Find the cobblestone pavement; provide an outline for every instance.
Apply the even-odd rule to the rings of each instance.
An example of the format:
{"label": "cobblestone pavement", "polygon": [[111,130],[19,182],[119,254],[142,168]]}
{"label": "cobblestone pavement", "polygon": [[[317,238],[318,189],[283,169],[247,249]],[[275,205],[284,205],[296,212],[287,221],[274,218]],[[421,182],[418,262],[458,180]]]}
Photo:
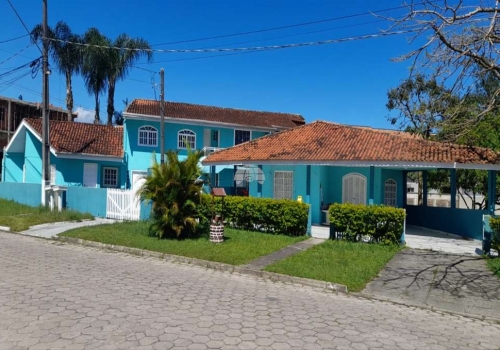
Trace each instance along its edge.
{"label": "cobblestone pavement", "polygon": [[310,288],[289,285],[233,274],[117,253],[113,253],[12,234],[0,233],[0,349],[256,349],[498,349],[500,342],[500,325],[456,316],[342,295],[331,294]]}

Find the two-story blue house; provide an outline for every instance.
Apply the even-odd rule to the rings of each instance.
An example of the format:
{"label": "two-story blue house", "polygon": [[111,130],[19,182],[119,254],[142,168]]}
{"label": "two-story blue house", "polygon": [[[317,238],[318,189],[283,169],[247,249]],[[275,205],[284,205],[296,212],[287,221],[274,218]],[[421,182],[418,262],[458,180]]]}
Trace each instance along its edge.
{"label": "two-story blue house", "polygon": [[[136,99],[129,105],[124,113],[124,126],[113,126],[51,121],[50,128],[51,156],[51,185],[103,188],[137,189],[141,183],[141,179],[151,165],[153,153],[160,159],[160,101]],[[303,116],[292,114],[255,111],[172,102],[165,102],[165,123],[164,130],[165,150],[177,150],[182,157],[190,149],[204,150],[207,155],[215,150],[230,147],[275,132],[296,127],[305,123]],[[5,149],[5,156],[2,163],[2,182],[41,184],[41,119],[27,119],[21,124]],[[217,167],[216,184],[233,191],[234,167]]]}

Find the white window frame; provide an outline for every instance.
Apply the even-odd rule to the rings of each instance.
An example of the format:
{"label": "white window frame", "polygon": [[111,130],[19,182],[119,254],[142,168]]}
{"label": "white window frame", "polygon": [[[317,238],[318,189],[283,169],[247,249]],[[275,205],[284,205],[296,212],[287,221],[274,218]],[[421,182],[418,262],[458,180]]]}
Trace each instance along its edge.
{"label": "white window frame", "polygon": [[194,131],[187,129],[183,129],[178,132],[178,139],[177,148],[180,149],[188,149],[188,142],[189,144],[189,149],[193,150],[196,149],[196,134]]}
{"label": "white window frame", "polygon": [[[109,188],[118,188],[119,186],[119,178],[118,180],[119,171],[117,167],[103,167],[102,170],[102,187]],[[107,184],[106,181],[106,170],[111,170],[115,171],[115,184]]]}
{"label": "white window frame", "polygon": [[384,204],[388,206],[397,207],[397,181],[391,178],[390,178],[385,181],[384,186]]}
{"label": "white window frame", "polygon": [[[249,140],[245,142],[251,141],[252,139],[252,132],[251,130],[243,129],[235,129],[233,133],[233,141],[235,146],[237,145],[236,140],[236,132],[238,131],[249,132]],[[239,144],[244,143],[244,142],[240,142],[242,143],[237,143]]]}
{"label": "white window frame", "polygon": [[[274,186],[273,191],[274,199],[293,199],[294,185],[294,181],[293,171],[275,171],[274,174],[274,183],[273,181]],[[290,175],[290,185],[289,189],[285,189],[286,183],[285,184],[286,177],[285,179],[285,174]],[[283,181],[282,183],[277,185],[277,180]],[[280,178],[276,175],[284,175]],[[279,187],[281,184],[282,188]]]}
{"label": "white window frame", "polygon": [[[158,145],[158,130],[152,126],[148,125],[143,125],[145,126],[141,126],[138,130],[138,144],[139,146],[150,147],[157,147]],[[141,140],[145,140],[142,143]]]}
{"label": "white window frame", "polygon": [[[365,204],[366,206],[367,188],[367,178],[361,174],[357,173],[350,173],[342,176],[342,203]],[[354,187],[354,181],[357,179],[363,181],[362,192],[362,196],[356,200],[352,202],[352,196],[347,197],[349,194],[348,187],[347,189],[349,179],[352,179],[353,183],[353,191],[356,192],[356,190]],[[360,197],[359,195],[355,197]]]}
{"label": "white window frame", "polygon": [[56,185],[57,181],[57,170],[56,165],[52,164],[50,166],[50,185]]}

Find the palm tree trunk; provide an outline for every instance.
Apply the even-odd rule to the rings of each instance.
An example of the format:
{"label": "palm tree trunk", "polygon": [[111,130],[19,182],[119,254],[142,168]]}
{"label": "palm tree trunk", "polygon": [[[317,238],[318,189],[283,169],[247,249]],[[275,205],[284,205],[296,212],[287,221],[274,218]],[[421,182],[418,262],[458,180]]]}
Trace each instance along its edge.
{"label": "palm tree trunk", "polygon": [[100,109],[99,98],[99,92],[97,91],[98,92],[94,92],[95,96],[95,115],[94,124],[100,124],[99,107]]}
{"label": "palm tree trunk", "polygon": [[72,84],[72,76],[70,71],[66,71],[65,73],[66,79],[66,87],[67,91],[66,92],[66,105],[68,112],[68,121],[72,121],[72,114],[74,99],[73,101]]}
{"label": "palm tree trunk", "polygon": [[108,83],[108,94],[107,111],[108,115],[107,122],[108,125],[112,125],[112,119],[115,111],[114,106],[114,102],[115,84],[115,80],[111,79],[110,79]]}

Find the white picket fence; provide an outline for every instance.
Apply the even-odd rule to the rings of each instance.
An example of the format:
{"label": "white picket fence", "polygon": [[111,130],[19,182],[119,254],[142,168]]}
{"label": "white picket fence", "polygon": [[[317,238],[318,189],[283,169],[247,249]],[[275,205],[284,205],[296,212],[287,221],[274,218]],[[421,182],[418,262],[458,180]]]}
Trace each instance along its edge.
{"label": "white picket fence", "polygon": [[139,199],[135,194],[133,190],[109,189],[107,191],[107,201],[106,214],[107,218],[113,219],[124,220],[140,220],[140,203]]}

